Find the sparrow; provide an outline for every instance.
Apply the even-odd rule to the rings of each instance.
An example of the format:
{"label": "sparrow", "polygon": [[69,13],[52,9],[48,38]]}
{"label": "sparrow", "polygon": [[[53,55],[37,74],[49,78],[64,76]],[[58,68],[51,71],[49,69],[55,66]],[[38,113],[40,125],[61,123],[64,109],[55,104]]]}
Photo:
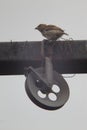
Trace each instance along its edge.
{"label": "sparrow", "polygon": [[57,26],[53,25],[49,24],[51,25],[44,24],[40,24],[34,29],[36,29],[41,32],[41,33],[47,40],[51,41],[55,41],[61,37],[63,36],[61,35],[68,35],[68,34],[64,32],[64,30]]}

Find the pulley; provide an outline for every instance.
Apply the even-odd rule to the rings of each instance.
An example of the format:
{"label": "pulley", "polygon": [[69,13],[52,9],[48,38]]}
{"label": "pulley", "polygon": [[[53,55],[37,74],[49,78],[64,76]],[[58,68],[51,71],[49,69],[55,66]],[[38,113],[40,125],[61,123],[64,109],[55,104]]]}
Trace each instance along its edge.
{"label": "pulley", "polygon": [[43,67],[35,69],[32,67],[27,68],[27,74],[26,78],[25,87],[27,94],[29,97],[33,102],[34,103],[40,107],[44,109],[51,110],[55,110],[61,108],[67,101],[69,97],[69,88],[67,83],[61,74],[60,74],[54,70],[53,69],[52,62],[51,64],[51,59],[49,57],[45,57],[45,67]]}

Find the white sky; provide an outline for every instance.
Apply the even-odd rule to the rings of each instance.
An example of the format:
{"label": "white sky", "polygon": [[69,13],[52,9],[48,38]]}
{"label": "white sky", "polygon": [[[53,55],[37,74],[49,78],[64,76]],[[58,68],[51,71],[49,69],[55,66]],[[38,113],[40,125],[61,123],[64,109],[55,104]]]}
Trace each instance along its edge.
{"label": "white sky", "polygon": [[[70,87],[70,97],[68,101],[64,107],[58,110],[54,111],[47,111],[40,108],[33,104],[27,96],[25,92],[24,81],[25,83],[25,77],[23,76],[0,76],[0,130],[30,130],[28,129],[35,130],[33,129],[40,130],[47,130],[45,129],[51,130],[55,129],[54,130],[58,129],[63,130],[75,130],[73,129],[82,130],[86,130],[87,128],[87,100],[86,102],[87,94],[87,77],[86,73],[81,75],[77,75],[73,78],[69,79],[66,79]],[[86,40],[87,38],[87,1],[85,0],[42,0],[36,0],[38,1],[32,0],[0,0],[0,41],[11,41],[9,40],[18,41],[27,41],[25,40],[31,41],[42,40],[43,38],[39,32],[33,29],[37,26],[37,25],[41,23],[54,24],[59,26],[65,30],[73,39],[82,39]]]}

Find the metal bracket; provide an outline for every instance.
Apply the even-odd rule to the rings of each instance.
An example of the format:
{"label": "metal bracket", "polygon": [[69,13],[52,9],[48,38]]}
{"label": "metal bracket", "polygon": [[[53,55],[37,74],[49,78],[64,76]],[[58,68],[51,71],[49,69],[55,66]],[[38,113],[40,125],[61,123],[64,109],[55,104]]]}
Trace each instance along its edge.
{"label": "metal bracket", "polygon": [[[55,110],[61,108],[67,101],[69,97],[69,89],[68,85],[64,79],[61,74],[57,73],[53,68],[52,57],[51,58],[52,50],[48,57],[43,53],[42,57],[43,61],[45,58],[45,66],[43,66],[37,69],[35,69],[32,67],[27,68],[27,75],[26,80],[25,87],[27,94],[34,103],[40,107],[48,110]],[[54,85],[56,86],[56,90],[54,90]],[[52,47],[49,47],[48,50],[52,49]],[[42,53],[43,51],[43,49],[45,48],[42,48]],[[58,89],[59,87],[59,91],[57,91]],[[39,95],[42,94],[43,96]],[[45,46],[41,46],[43,47]],[[43,57],[44,56],[46,57]]]}

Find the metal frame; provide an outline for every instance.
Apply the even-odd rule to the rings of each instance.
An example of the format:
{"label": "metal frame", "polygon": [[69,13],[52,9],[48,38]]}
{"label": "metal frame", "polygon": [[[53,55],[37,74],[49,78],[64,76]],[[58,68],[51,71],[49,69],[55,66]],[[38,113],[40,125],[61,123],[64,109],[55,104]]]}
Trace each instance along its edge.
{"label": "metal frame", "polygon": [[[35,68],[37,68],[41,66],[42,61],[41,46],[42,41],[34,41],[14,42],[10,41],[12,42],[0,42],[0,75],[21,75],[25,73],[25,67],[32,66]],[[74,40],[72,41],[57,41],[49,43],[48,41],[45,41],[44,48],[45,46],[45,51],[46,55],[49,55],[51,49],[52,52],[53,66],[56,71],[60,73],[87,73],[87,40]]]}

